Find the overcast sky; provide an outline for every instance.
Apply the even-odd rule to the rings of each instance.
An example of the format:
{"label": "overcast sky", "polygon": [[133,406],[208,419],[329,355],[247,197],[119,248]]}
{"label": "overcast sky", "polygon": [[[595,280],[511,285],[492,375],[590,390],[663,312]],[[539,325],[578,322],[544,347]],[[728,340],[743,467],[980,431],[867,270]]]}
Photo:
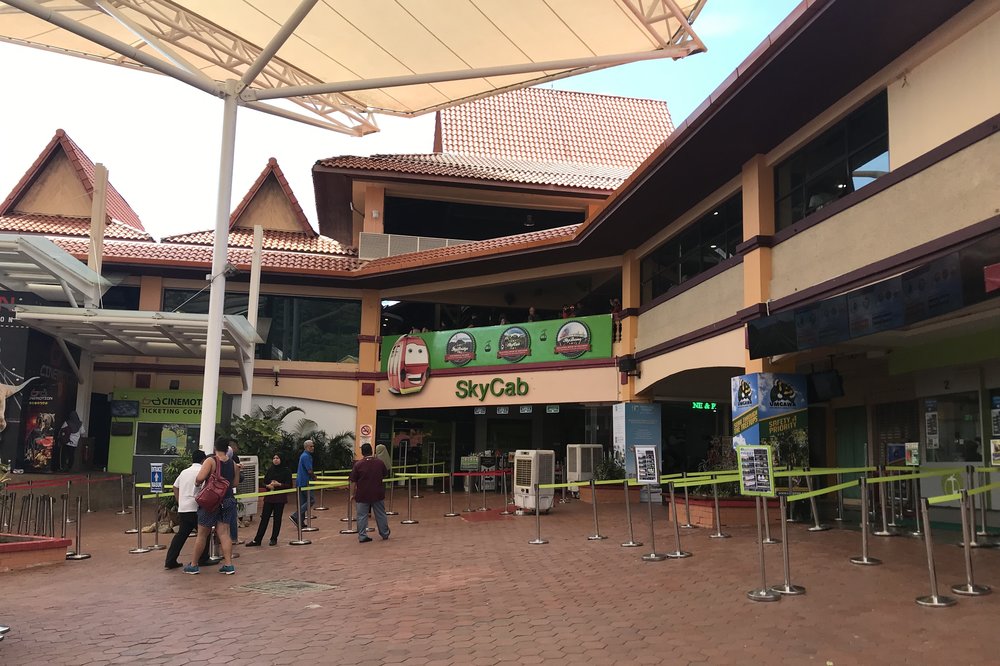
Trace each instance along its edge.
{"label": "overcast sky", "polygon": [[[6,196],[59,128],[63,128],[93,161],[108,166],[110,180],[138,214],[148,231],[156,237],[214,228],[222,106],[222,101],[168,78],[0,42],[0,69],[4,90],[0,107],[0,197]],[[555,82],[553,88],[667,100],[675,125],[680,124],[798,3],[792,0],[709,0],[694,27],[708,47],[708,52],[680,60],[638,63]],[[232,201],[238,204],[272,156],[276,158],[312,225],[317,226],[310,169],[316,160],[337,155],[431,152],[433,139],[433,114],[414,119],[379,117],[381,132],[362,138],[350,137],[241,108],[237,125],[236,162]]]}

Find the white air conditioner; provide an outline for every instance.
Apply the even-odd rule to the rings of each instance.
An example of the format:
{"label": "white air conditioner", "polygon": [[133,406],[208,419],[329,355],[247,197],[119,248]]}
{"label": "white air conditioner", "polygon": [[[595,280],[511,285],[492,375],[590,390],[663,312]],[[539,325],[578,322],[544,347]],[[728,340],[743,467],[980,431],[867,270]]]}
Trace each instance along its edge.
{"label": "white air conditioner", "polygon": [[585,444],[569,444],[567,448],[567,482],[588,481],[593,478],[596,467],[603,461],[604,455],[603,445]]}
{"label": "white air conditioner", "polygon": [[536,511],[536,502],[538,510],[547,512],[553,507],[554,489],[550,488],[539,489],[537,499],[535,493],[535,484],[554,484],[555,460],[554,450],[517,450],[514,457],[514,502],[517,507],[525,510]]}
{"label": "white air conditioner", "polygon": [[[241,467],[241,479],[236,486],[236,494],[256,493],[258,489],[258,456],[239,455]],[[258,506],[259,497],[238,498],[238,515],[242,518],[248,518],[259,513]]]}

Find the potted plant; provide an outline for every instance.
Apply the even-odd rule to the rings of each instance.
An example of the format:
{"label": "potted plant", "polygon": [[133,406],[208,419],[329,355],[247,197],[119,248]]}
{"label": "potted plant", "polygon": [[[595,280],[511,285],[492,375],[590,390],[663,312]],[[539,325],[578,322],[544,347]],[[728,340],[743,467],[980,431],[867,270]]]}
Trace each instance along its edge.
{"label": "potted plant", "polygon": [[[592,494],[589,483],[579,486],[579,499],[584,502],[592,504],[595,500],[598,504],[611,503],[624,503],[624,481],[626,477],[626,471],[621,462],[612,457],[607,457],[594,467],[594,481],[613,480],[622,481],[618,484],[596,485]],[[629,501],[636,504],[640,502],[640,486],[629,486]]]}

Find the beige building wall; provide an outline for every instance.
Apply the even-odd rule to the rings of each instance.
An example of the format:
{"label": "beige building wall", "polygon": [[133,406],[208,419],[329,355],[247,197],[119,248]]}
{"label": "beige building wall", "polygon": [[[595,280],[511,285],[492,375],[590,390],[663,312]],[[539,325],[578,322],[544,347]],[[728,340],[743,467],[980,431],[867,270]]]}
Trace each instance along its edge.
{"label": "beige building wall", "polygon": [[936,52],[923,62],[905,71],[903,75],[888,87],[890,162],[893,169],[923,154],[966,130],[1000,113],[1000,2],[990,1],[973,8],[979,16],[994,13],[975,25],[966,33],[957,37],[946,30],[944,35],[934,35],[930,39],[949,40],[948,45]]}
{"label": "beige building wall", "polygon": [[63,152],[59,151],[48,166],[24,195],[16,208],[17,212],[90,218],[92,202],[90,195],[86,192],[74,167]]}
{"label": "beige building wall", "polygon": [[650,389],[656,382],[683,371],[711,367],[727,367],[740,368],[744,367],[745,338],[742,327],[679,349],[641,362],[641,377],[635,381],[637,393],[642,393]]}
{"label": "beige building wall", "polygon": [[266,229],[284,231],[302,231],[301,226],[287,197],[275,178],[269,177],[265,182],[239,218],[238,223],[239,228],[252,229],[254,225],[260,225]]}
{"label": "beige building wall", "polygon": [[732,316],[743,307],[743,265],[738,265],[662,303],[639,316],[636,350],[641,351]]}
{"label": "beige building wall", "polygon": [[811,228],[777,245],[773,250],[772,298],[779,299],[805,287],[831,279],[907,250],[995,215],[1000,194],[1000,134],[994,134],[945,160]]}

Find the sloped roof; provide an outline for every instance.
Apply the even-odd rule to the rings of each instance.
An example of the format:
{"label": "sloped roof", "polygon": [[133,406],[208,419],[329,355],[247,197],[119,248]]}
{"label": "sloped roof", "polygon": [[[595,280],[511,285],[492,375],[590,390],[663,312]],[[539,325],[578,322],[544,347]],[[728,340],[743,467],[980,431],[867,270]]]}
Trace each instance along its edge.
{"label": "sloped roof", "polygon": [[666,102],[662,101],[539,88],[524,88],[438,111],[436,120],[435,151],[449,154],[480,155],[517,160],[556,162],[574,162],[635,168],[667,138],[674,128]]}
{"label": "sloped roof", "polygon": [[[52,215],[22,214],[17,213],[9,215],[0,215],[0,231],[9,231],[30,234],[42,234],[52,236],[68,236],[89,237],[91,222],[89,218],[67,217]],[[105,239],[140,240],[152,240],[150,235],[118,221],[113,220],[105,226]]]}
{"label": "sloped roof", "polygon": [[271,157],[262,172],[239,204],[232,213],[230,219],[230,230],[238,228],[240,218],[266,181],[271,177],[275,179],[291,207],[296,220],[299,224],[301,232],[308,236],[317,236],[316,232],[309,223],[299,203],[275,158]]}
{"label": "sloped roof", "polygon": [[629,167],[549,161],[533,161],[470,155],[438,154],[402,154],[398,155],[376,155],[369,157],[343,156],[324,159],[317,162],[317,166],[334,170],[384,172],[412,175],[424,175],[486,181],[567,187],[610,192],[619,186],[633,170]]}
{"label": "sloped roof", "polygon": [[[46,166],[56,154],[58,150],[62,150],[73,166],[88,196],[93,197],[94,189],[95,165],[63,129],[58,129],[53,137],[36,160],[0,206],[0,215],[8,215],[14,212],[17,203],[44,171]],[[107,214],[109,225],[111,220],[116,220],[144,233],[146,231],[138,216],[109,181],[107,188]]]}
{"label": "sloped roof", "polygon": [[[357,255],[357,250],[342,245],[331,238],[314,233],[310,235],[300,233],[265,229],[263,237],[263,249],[293,252],[307,252],[345,256]],[[214,239],[214,231],[201,231],[163,238],[162,243],[212,246]],[[253,248],[253,229],[235,228],[229,232],[229,248]]]}

